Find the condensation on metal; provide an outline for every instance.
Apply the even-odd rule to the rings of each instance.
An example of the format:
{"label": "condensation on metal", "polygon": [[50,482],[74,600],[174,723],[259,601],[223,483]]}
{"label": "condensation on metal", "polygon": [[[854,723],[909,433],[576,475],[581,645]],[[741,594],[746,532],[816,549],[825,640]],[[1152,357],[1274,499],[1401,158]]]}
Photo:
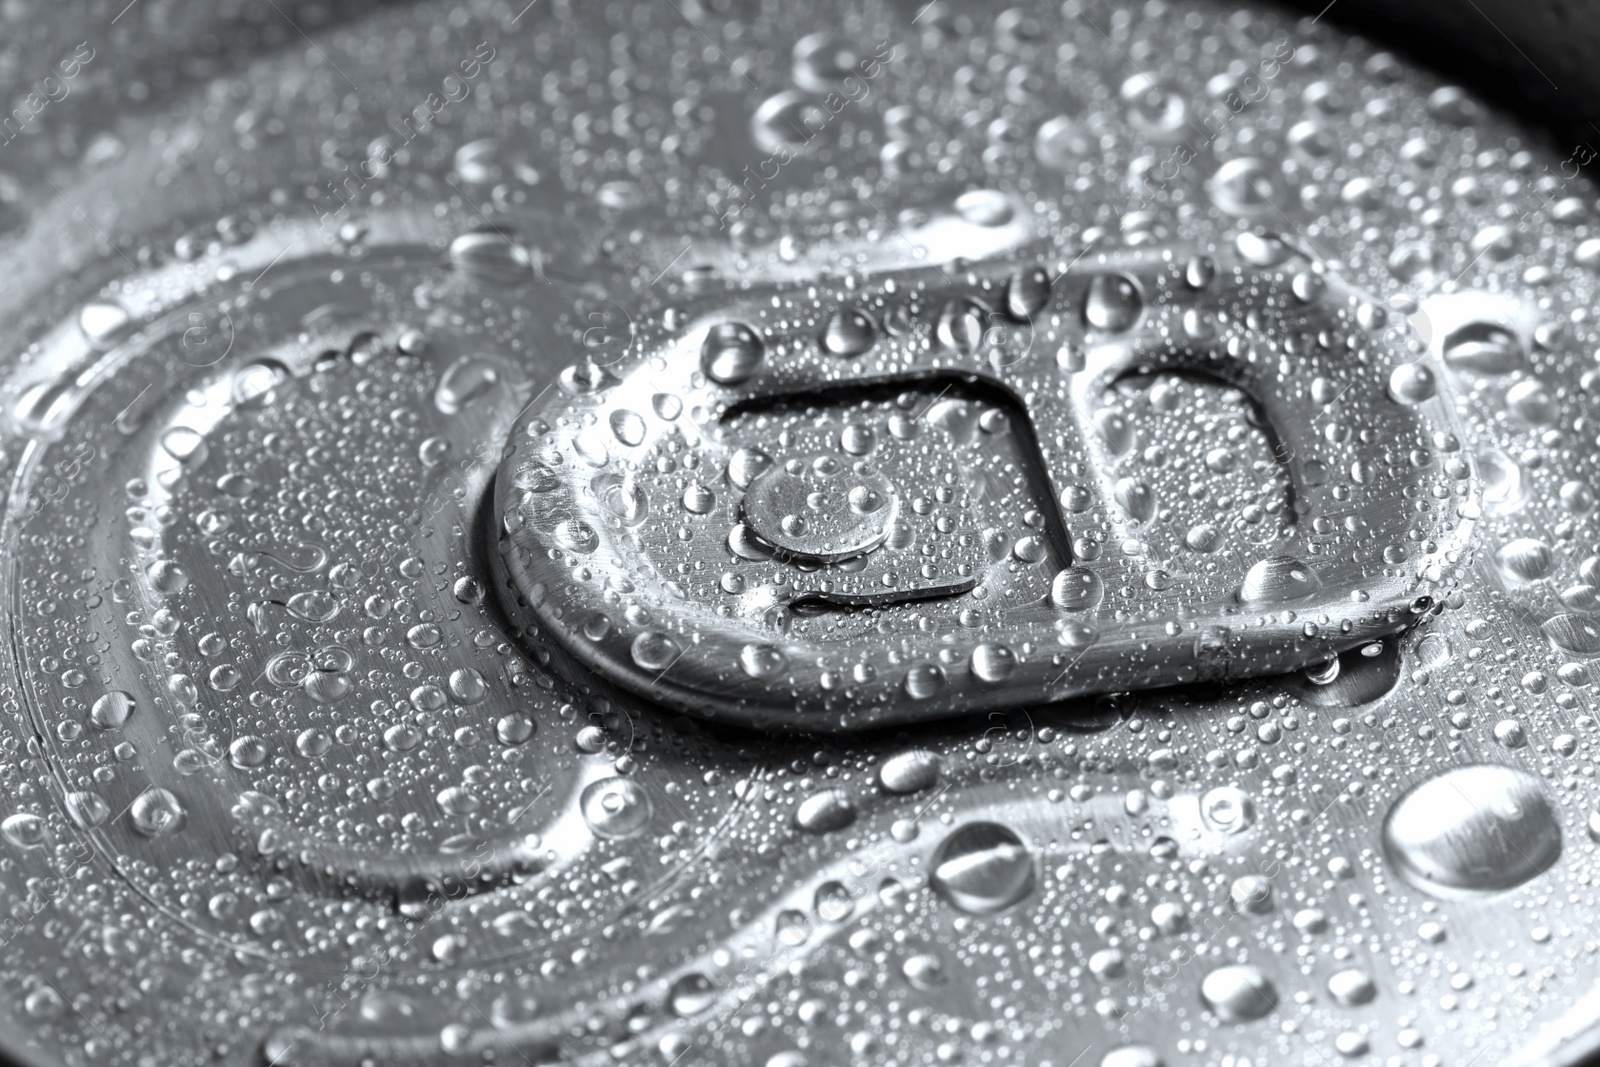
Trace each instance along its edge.
{"label": "condensation on metal", "polygon": [[148,1],[82,19],[0,10],[0,87],[13,105],[0,148],[0,450],[9,487],[0,541],[8,650],[0,677],[0,1045],[24,1064],[694,1063],[1001,1062],[1167,1067],[1218,1061],[1557,1062],[1594,1040],[1587,902],[1595,880],[1592,680],[1600,645],[1593,411],[1600,255],[1591,185],[1466,93],[1319,22],[1212,2],[1028,4],[993,12],[956,4],[405,5],[335,27],[287,0],[260,21]]}

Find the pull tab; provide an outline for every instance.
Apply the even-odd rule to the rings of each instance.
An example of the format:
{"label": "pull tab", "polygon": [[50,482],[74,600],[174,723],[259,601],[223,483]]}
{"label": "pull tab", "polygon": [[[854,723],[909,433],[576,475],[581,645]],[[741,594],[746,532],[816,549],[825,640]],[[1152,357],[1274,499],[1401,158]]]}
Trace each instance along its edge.
{"label": "pull tab", "polygon": [[[760,285],[704,299],[641,328],[637,344],[619,365],[562,375],[562,388],[518,421],[496,483],[500,574],[511,617],[531,637],[548,632],[609,681],[694,714],[763,727],[854,730],[1088,694],[1283,672],[1327,662],[1341,651],[1406,628],[1439,604],[1461,575],[1476,510],[1477,474],[1459,445],[1454,407],[1430,363],[1388,364],[1383,311],[1275,239],[1248,234],[1223,251],[1144,248],[1096,255],[1054,278],[1040,262],[987,262],[954,274],[935,268],[878,275],[861,284]],[[1243,390],[1263,412],[1290,502],[1274,539],[1235,567],[1175,566],[1156,581],[1138,552],[1115,547],[1152,509],[1142,487],[1114,473],[1130,442],[1124,425],[1098,402],[1119,379],[1156,370],[1201,377]],[[982,419],[1011,425],[1007,434],[948,413],[947,394],[977,392],[995,401]],[[1009,536],[1020,514],[1027,533]]]}

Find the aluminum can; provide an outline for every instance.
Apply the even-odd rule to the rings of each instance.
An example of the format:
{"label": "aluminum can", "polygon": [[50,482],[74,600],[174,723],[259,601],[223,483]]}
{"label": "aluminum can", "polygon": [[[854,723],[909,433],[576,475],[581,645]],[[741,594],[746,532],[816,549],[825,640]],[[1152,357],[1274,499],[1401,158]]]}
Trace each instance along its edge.
{"label": "aluminum can", "polygon": [[581,4],[542,0],[213,7],[140,0],[46,17],[0,2],[11,110],[0,131],[0,555],[7,651],[0,669],[0,1046],[21,1065],[663,1064],[1001,1064],[1108,1067],[1572,1065],[1599,1044],[1594,687],[1600,643],[1596,408],[1600,239],[1588,144],[1552,144],[1440,78],[1315,15],[1214,0]]}

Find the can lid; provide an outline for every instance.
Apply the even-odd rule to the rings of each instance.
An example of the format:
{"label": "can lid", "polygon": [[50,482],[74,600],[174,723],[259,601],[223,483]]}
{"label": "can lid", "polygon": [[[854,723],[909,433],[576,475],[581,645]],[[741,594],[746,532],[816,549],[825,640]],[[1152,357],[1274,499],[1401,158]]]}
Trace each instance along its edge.
{"label": "can lid", "polygon": [[[1297,670],[1413,625],[1456,586],[1478,508],[1476,478],[1445,381],[1428,354],[1391,347],[1385,313],[1322,264],[1277,236],[1250,232],[1227,248],[1157,247],[1086,254],[1054,271],[1036,259],[988,261],[951,272],[937,267],[729,288],[639,324],[630,348],[563,375],[594,386],[552,391],[519,420],[498,475],[499,563],[514,620],[559,638],[582,662],[641,696],[702,715],[770,728],[854,730],[1068,697]],[[1239,389],[1256,406],[1284,491],[1270,548],[1255,548],[1238,527],[1189,530],[1189,542],[1221,565],[1179,569],[1148,556],[1140,538],[1162,503],[1150,483],[1117,471],[1129,451],[1150,447],[1102,398],[1120,382],[1158,372],[1177,373]],[[953,416],[942,401],[983,397],[983,416]]]}

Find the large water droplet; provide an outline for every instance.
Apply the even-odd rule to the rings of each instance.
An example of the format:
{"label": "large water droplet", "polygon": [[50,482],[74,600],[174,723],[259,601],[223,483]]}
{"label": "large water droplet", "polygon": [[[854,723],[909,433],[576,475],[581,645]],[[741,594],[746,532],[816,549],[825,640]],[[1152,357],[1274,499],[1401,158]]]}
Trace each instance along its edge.
{"label": "large water droplet", "polygon": [[688,1018],[709,1009],[715,1000],[716,986],[705,976],[698,973],[690,973],[676,980],[669,990],[667,1000],[670,1010],[679,1017]]}
{"label": "large water droplet", "polygon": [[1083,313],[1085,322],[1089,327],[1109,333],[1119,333],[1130,329],[1138,320],[1143,308],[1143,297],[1137,285],[1131,278],[1121,274],[1098,274],[1090,281],[1085,298]]}
{"label": "large water droplet", "polygon": [[971,669],[974,676],[981,684],[998,684],[1010,676],[1016,669],[1017,661],[1015,653],[1008,646],[992,643],[982,643],[975,647],[971,655]]}
{"label": "large water droplet", "polygon": [[886,790],[895,793],[912,793],[931,787],[939,777],[941,765],[940,757],[934,752],[919,748],[898,753],[885,761],[879,772],[880,782]]}
{"label": "large water droplet", "polygon": [[1395,803],[1385,819],[1382,836],[1385,854],[1392,866],[1411,884],[1433,895],[1448,898],[1479,895],[1507,890],[1525,883],[1551,867],[1560,855],[1562,844],[1558,817],[1538,779],[1524,772],[1495,764],[1456,767],[1414,786]]}
{"label": "large water droplet", "polygon": [[855,821],[857,813],[854,802],[848,793],[838,789],[827,789],[812,795],[803,800],[796,811],[796,823],[800,828],[813,833],[823,833],[838,830],[850,825]]}
{"label": "large water droplet", "polygon": [[1064,611],[1084,611],[1096,607],[1102,600],[1104,593],[1103,583],[1095,572],[1080,566],[1072,566],[1059,571],[1052,582],[1050,595],[1053,605]]}
{"label": "large water droplet", "polygon": [[935,332],[940,344],[948,350],[963,354],[970,354],[979,348],[984,339],[987,310],[972,300],[962,298],[949,301],[942,307],[936,326]]}
{"label": "large water droplet", "polygon": [[110,806],[99,794],[87,791],[74,791],[66,794],[65,801],[68,813],[75,823],[82,828],[91,829],[104,824],[111,815]]}
{"label": "large water droplet", "polygon": [[534,277],[534,265],[532,257],[527,249],[499,232],[476,232],[462,235],[453,240],[448,250],[448,257],[451,264],[463,277],[476,283],[505,286],[512,286],[524,283]]}
{"label": "large water droplet", "polygon": [[136,704],[132,695],[124,691],[111,691],[98,698],[91,708],[90,717],[92,723],[102,729],[110,729],[122,726],[135,710]]}
{"label": "large water droplet", "polygon": [[1513,582],[1534,582],[1547,576],[1553,568],[1554,557],[1550,548],[1545,542],[1532,538],[1517,538],[1503,545],[1495,554],[1496,566],[1504,577]]}
{"label": "large water droplet", "polygon": [[1220,966],[1208,973],[1201,983],[1201,997],[1207,1008],[1223,1022],[1238,1023],[1253,1021],[1264,1017],[1273,1011],[1277,1003],[1276,988],[1260,969],[1249,964]]}
{"label": "large water droplet", "polygon": [[463,357],[453,363],[441,376],[434,399],[439,410],[446,414],[456,414],[473,401],[489,394],[502,381],[502,371],[496,362],[481,357]]}
{"label": "large water droplet", "polygon": [[1361,970],[1350,968],[1337,972],[1329,978],[1327,985],[1329,993],[1338,1004],[1348,1007],[1359,1006],[1372,1002],[1377,994],[1377,988],[1371,977]]}
{"label": "large water droplet", "polygon": [[724,322],[713,326],[707,334],[702,351],[702,369],[712,380],[725,385],[739,384],[752,376],[761,368],[766,348],[760,337],[752,327],[740,322]]}
{"label": "large water droplet", "polygon": [[787,659],[779,649],[771,645],[751,643],[743,646],[739,654],[739,664],[744,673],[753,678],[764,679],[778,676],[787,667]]}
{"label": "large water droplet", "polygon": [[944,672],[935,664],[923,663],[914,666],[906,673],[903,683],[903,688],[907,695],[916,700],[930,699],[943,689],[945,682]]}
{"label": "large water droplet", "polygon": [[164,788],[153,787],[147,789],[136,798],[130,809],[130,818],[133,826],[141,834],[151,837],[163,836],[181,831],[186,823],[186,810],[175,794]]}
{"label": "large water droplet", "polygon": [[1156,495],[1149,485],[1142,481],[1126,477],[1118,480],[1114,488],[1114,497],[1123,510],[1133,521],[1141,523],[1147,522],[1154,516],[1156,509]]}
{"label": "large water droplet", "polygon": [[1513,384],[1506,394],[1506,411],[1516,420],[1526,425],[1535,427],[1554,426],[1560,419],[1560,404],[1542,381],[1527,379]]}
{"label": "large water droplet", "polygon": [[1259,561],[1248,570],[1239,593],[1241,601],[1250,604],[1270,604],[1296,601],[1312,595],[1321,587],[1321,581],[1314,570],[1304,561],[1292,557],[1278,556]]}
{"label": "large water droplet", "polygon": [[616,839],[632,837],[643,831],[652,814],[652,805],[644,788],[631,778],[612,777],[593,782],[584,788],[580,797],[579,806],[586,824],[599,836]]}
{"label": "large water droplet", "polygon": [[1600,625],[1591,617],[1569,614],[1562,614],[1545,621],[1540,629],[1557,650],[1584,655],[1600,653]]}
{"label": "large water droplet", "polygon": [[618,408],[610,414],[608,421],[616,440],[627,446],[634,447],[642,443],[646,433],[646,423],[638,413],[626,408]]}
{"label": "large water droplet", "polygon": [[1008,279],[1005,295],[1006,313],[1019,320],[1028,321],[1044,309],[1050,300],[1051,282],[1049,273],[1040,267],[1018,270]]}
{"label": "large water droplet", "polygon": [[1490,323],[1474,322],[1453,331],[1446,337],[1442,349],[1443,360],[1453,369],[1481,375],[1502,375],[1518,369],[1524,365],[1526,357],[1518,338],[1512,332]]}
{"label": "large water droplet", "polygon": [[859,309],[849,308],[836,311],[828,320],[822,338],[823,348],[832,355],[849,358],[863,354],[871,348],[876,340],[877,328],[871,317]]}
{"label": "large water droplet", "polygon": [[1120,96],[1126,105],[1128,122],[1136,130],[1152,141],[1167,142],[1182,138],[1188,119],[1189,107],[1185,99],[1174,90],[1143,72],[1127,78],[1120,87]]}
{"label": "large water droplet", "polygon": [[17,848],[28,849],[42,845],[46,837],[46,824],[39,816],[29,813],[17,813],[6,817],[0,824],[0,835],[9,843]]}
{"label": "large water droplet", "polygon": [[631,654],[634,661],[641,668],[648,671],[661,671],[671,666],[681,654],[681,645],[665,634],[653,630],[638,635],[634,640],[631,647]]}
{"label": "large water droplet", "polygon": [[1036,877],[1032,855],[1018,836],[1009,828],[993,822],[973,822],[958,828],[945,838],[932,857],[930,883],[935,891],[960,910],[975,914],[988,914],[1008,908],[1028,896],[1034,889]]}
{"label": "large water droplet", "polygon": [[1078,121],[1063,115],[1048,120],[1041,125],[1035,137],[1035,155],[1040,164],[1052,170],[1063,171],[1076,168],[1080,160],[1095,151],[1097,142]]}
{"label": "large water droplet", "polygon": [[1147,1045],[1127,1045],[1108,1051],[1100,1061],[1099,1067],[1165,1067],[1164,1061],[1156,1050]]}
{"label": "large water droplet", "polygon": [[1431,369],[1421,362],[1401,364],[1390,373],[1388,385],[1389,394],[1398,403],[1413,406],[1432,398],[1437,393],[1437,380]]}
{"label": "large water droplet", "polygon": [[1263,161],[1253,158],[1241,158],[1224,162],[1207,183],[1208,194],[1217,207],[1229,214],[1239,217],[1259,215],[1272,209],[1276,193],[1269,168]]}

